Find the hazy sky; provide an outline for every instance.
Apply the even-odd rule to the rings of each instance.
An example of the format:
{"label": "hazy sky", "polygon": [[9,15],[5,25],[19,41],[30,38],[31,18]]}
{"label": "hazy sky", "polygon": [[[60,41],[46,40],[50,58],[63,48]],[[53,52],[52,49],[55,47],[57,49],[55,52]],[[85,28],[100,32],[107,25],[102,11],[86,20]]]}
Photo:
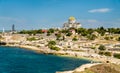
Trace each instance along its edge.
{"label": "hazy sky", "polygon": [[6,29],[11,29],[12,24],[15,24],[16,29],[20,30],[25,29],[36,29],[45,28],[58,27],[62,27],[63,23],[67,21],[70,16],[74,16],[77,20],[79,22],[82,24],[82,27],[89,28],[93,28],[102,26],[107,27],[119,27],[120,29],[120,0],[0,0],[0,29],[3,29],[3,27]]}

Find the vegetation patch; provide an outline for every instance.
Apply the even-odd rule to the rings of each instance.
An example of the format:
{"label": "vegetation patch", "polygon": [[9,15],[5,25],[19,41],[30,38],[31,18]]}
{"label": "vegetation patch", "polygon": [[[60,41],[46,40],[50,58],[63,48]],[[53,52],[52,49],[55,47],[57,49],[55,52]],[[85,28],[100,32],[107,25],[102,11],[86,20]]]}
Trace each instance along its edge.
{"label": "vegetation patch", "polygon": [[61,49],[58,47],[54,46],[50,46],[50,49],[53,50],[59,51]]}
{"label": "vegetation patch", "polygon": [[105,52],[104,55],[107,56],[112,56],[112,53],[110,52]]}
{"label": "vegetation patch", "polygon": [[114,57],[120,59],[120,54],[116,54],[118,53],[114,54]]}
{"label": "vegetation patch", "polygon": [[34,37],[30,37],[32,38],[27,38],[28,41],[33,41],[38,40]]}
{"label": "vegetation patch", "polygon": [[73,39],[71,40],[76,41],[78,40],[78,39],[75,35]]}
{"label": "vegetation patch", "polygon": [[54,41],[49,41],[48,44],[48,46],[56,45],[56,42]]}
{"label": "vegetation patch", "polygon": [[65,35],[67,36],[71,36],[72,34],[73,33],[69,32]]}
{"label": "vegetation patch", "polygon": [[101,45],[97,48],[102,51],[106,50],[106,47],[103,45]]}

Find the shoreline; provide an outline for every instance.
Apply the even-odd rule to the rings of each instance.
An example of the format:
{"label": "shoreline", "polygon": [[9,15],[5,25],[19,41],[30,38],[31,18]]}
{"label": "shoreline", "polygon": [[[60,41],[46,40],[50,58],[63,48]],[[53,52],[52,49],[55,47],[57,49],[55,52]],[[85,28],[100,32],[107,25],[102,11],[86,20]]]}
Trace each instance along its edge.
{"label": "shoreline", "polygon": [[[14,46],[14,45],[2,45],[2,46],[4,46],[4,47],[17,47],[21,49],[25,49],[25,50],[31,50],[31,51],[34,51],[35,53],[38,53],[38,54],[48,54],[48,55],[51,55],[52,54],[52,55],[60,56],[60,57],[70,57],[71,58],[83,59],[83,60],[93,61],[92,59],[89,59],[81,56],[81,57],[70,56],[70,55],[60,55],[60,54],[54,54],[54,53],[52,53],[50,54],[50,53],[44,53],[44,52],[40,51],[40,48],[37,48],[33,46],[23,46],[23,45],[22,46]],[[86,64],[81,65],[81,66],[77,67],[74,69],[69,71],[56,71],[55,73],[72,73],[74,70],[79,69],[79,67],[84,66],[85,65],[86,66],[86,64],[91,64],[91,63],[86,63]],[[0,45],[1,46],[1,45]],[[34,47],[34,48],[33,47]]]}
{"label": "shoreline", "polygon": [[[19,48],[33,51],[36,53],[41,54],[46,54],[50,55],[48,54],[53,55],[58,55],[56,56],[70,57],[76,58],[80,59],[78,58],[88,60],[92,62],[93,64],[93,62],[102,63],[106,63],[106,61],[109,61],[110,63],[114,63],[118,62],[119,61],[118,65],[119,63],[120,65],[120,59],[107,57],[100,57],[102,58],[98,57],[100,58],[96,57],[90,57],[89,55],[89,57],[82,55],[82,56],[77,53],[79,52],[75,53],[77,52],[65,51],[59,51],[51,50],[47,48],[47,49],[40,48],[35,46],[25,45],[4,45],[2,46],[13,47],[19,47]],[[78,53],[82,53],[84,52],[80,52]],[[112,60],[113,58],[114,60]],[[117,61],[115,62],[113,61]],[[77,56],[76,57],[76,55],[77,55]]]}
{"label": "shoreline", "polygon": [[[101,59],[103,58],[100,58],[86,57],[78,55],[77,57],[76,54],[77,53],[71,54],[69,51],[69,53],[61,51],[51,51],[51,50],[47,48],[48,49],[39,48],[35,46],[25,45],[16,45],[18,46],[14,45],[4,45],[2,46],[11,47],[18,47],[22,49],[30,50],[36,52],[34,53],[43,54],[54,55],[62,57],[70,57],[80,59],[91,61],[91,63],[84,64],[78,67],[73,70],[67,71],[56,71],[56,73],[73,73],[75,71],[82,71],[86,69],[84,68],[88,68],[93,66],[96,65],[104,63],[106,63],[107,60],[105,58]],[[119,63],[120,65],[120,59],[115,59],[113,60],[109,59],[108,61],[110,61],[110,63],[117,63],[119,61],[118,65]],[[115,62],[113,61],[118,60]]]}
{"label": "shoreline", "polygon": [[[92,62],[103,62],[97,59],[92,59],[94,58],[80,56],[70,55],[67,53],[66,52],[62,53],[60,51],[56,52],[57,51],[51,52],[45,52],[44,49],[40,49],[40,48],[34,46],[22,45],[17,46],[11,45],[0,45],[0,46],[11,47],[17,47],[22,49],[34,51],[35,53],[42,54],[54,55],[64,57],[70,57],[80,59],[88,60]],[[59,52],[60,52],[60,53],[59,54]]]}

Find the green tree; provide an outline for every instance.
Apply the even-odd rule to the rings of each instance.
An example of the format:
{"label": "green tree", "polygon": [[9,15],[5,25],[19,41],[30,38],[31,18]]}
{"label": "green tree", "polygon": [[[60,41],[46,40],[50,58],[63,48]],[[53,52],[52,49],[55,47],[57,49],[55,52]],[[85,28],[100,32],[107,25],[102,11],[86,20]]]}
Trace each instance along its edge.
{"label": "green tree", "polygon": [[77,31],[77,33],[82,35],[83,36],[87,36],[88,35],[88,31],[84,28],[78,28]]}
{"label": "green tree", "polygon": [[91,28],[87,30],[88,32],[88,34],[92,34],[94,31],[95,30]]}
{"label": "green tree", "polygon": [[60,31],[62,32],[60,33],[68,33],[70,31],[66,29],[64,29]]}
{"label": "green tree", "polygon": [[108,28],[107,31],[111,34],[120,34],[120,28]]}
{"label": "green tree", "polygon": [[107,30],[103,27],[99,27],[101,28],[97,28],[96,31],[100,34],[102,35],[100,36],[104,36],[104,35],[106,31]]}
{"label": "green tree", "polygon": [[86,31],[86,29],[84,28],[78,28],[77,31],[78,34],[82,34],[81,33]]}
{"label": "green tree", "polygon": [[37,30],[35,30],[31,31],[32,34],[35,35],[37,34]]}
{"label": "green tree", "polygon": [[110,33],[114,33],[115,29],[113,28],[108,28],[108,32]]}
{"label": "green tree", "polygon": [[54,33],[55,30],[51,28],[48,30],[50,33]]}
{"label": "green tree", "polygon": [[43,34],[42,29],[40,29],[36,31],[38,32],[36,33],[42,34],[42,32]]}
{"label": "green tree", "polygon": [[28,34],[28,31],[27,30],[23,30],[18,33],[22,34]]}

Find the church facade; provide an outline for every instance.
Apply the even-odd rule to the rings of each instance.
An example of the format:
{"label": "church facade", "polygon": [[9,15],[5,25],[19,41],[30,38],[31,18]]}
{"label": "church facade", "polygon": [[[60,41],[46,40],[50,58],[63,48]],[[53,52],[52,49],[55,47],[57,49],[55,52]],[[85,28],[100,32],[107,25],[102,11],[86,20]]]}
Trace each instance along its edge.
{"label": "church facade", "polygon": [[81,25],[78,21],[77,23],[75,17],[69,17],[68,22],[64,23],[63,26],[64,29],[75,28],[80,28],[81,26]]}

